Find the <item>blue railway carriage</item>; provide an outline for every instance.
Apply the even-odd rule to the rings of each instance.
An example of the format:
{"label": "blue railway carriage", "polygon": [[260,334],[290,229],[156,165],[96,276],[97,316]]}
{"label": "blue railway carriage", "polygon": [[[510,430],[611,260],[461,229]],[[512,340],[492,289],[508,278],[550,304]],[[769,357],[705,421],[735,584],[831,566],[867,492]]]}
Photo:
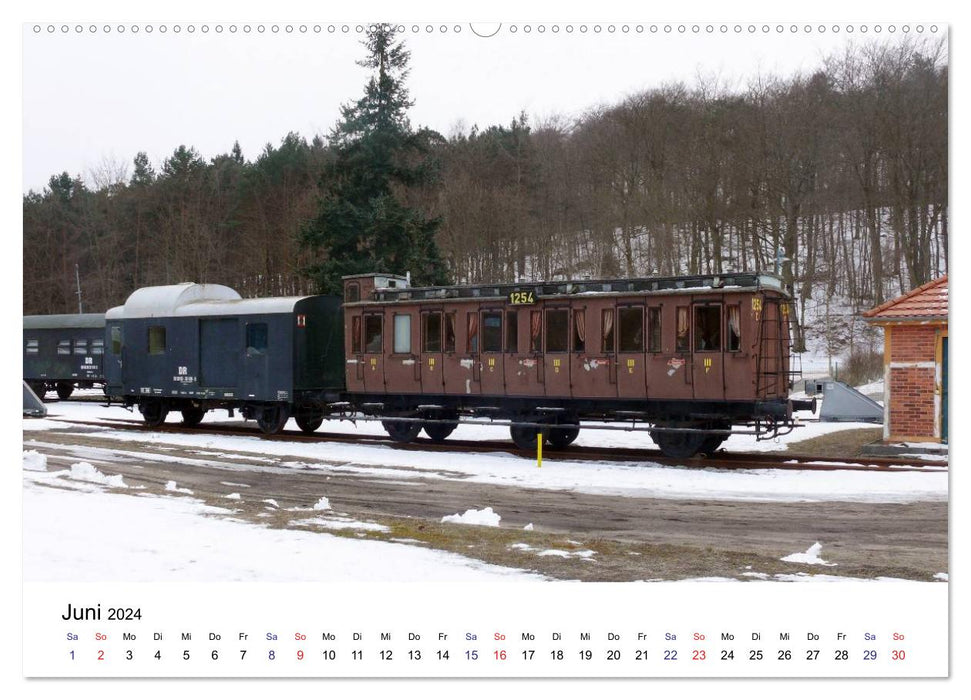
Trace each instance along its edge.
{"label": "blue railway carriage", "polygon": [[75,388],[90,388],[104,383],[103,362],[105,314],[92,313],[88,314],[76,314],[23,316],[23,378],[37,395],[42,399],[49,390],[55,390],[59,398],[65,399],[71,396]]}
{"label": "blue railway carriage", "polygon": [[170,411],[180,411],[184,425],[198,425],[207,411],[214,409],[240,410],[246,419],[255,419],[266,434],[279,431],[292,416],[303,430],[314,431],[324,419],[324,405],[338,401],[343,381],[343,325],[340,297],[319,296],[243,299],[232,289],[223,285],[186,283],[135,290],[123,305],[109,310],[106,315],[106,393],[129,407],[137,406],[148,426],[162,424]]}

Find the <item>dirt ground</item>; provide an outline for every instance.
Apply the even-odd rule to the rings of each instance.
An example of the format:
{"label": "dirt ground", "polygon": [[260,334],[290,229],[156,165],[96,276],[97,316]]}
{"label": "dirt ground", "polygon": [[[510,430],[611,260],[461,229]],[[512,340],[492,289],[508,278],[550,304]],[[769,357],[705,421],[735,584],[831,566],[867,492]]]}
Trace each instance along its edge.
{"label": "dirt ground", "polygon": [[[196,449],[100,438],[95,430],[82,435],[72,431],[24,432],[24,449],[37,449],[48,456],[49,469],[65,468],[80,460],[74,447],[84,447],[83,457],[105,474],[122,474],[127,483],[175,498],[164,486],[171,479],[207,503],[225,507],[227,490],[239,491],[235,517],[270,527],[316,529],[290,522],[306,518],[306,512],[287,512],[285,508],[311,507],[324,492],[335,512],[390,527],[389,532],[365,532],[365,538],[381,540],[408,540],[411,544],[449,551],[495,564],[533,570],[557,579],[596,581],[666,580],[700,577],[738,578],[804,572],[863,578],[883,576],[926,581],[947,570],[947,502],[884,504],[849,502],[799,503],[665,499],[599,495],[468,482],[461,473],[447,474],[450,478],[415,477],[413,468],[393,468],[409,478],[380,478],[336,469],[322,470],[273,467],[262,454],[238,452],[218,456]],[[441,515],[489,505],[502,515],[501,528],[441,523]],[[816,541],[824,544],[823,559],[840,562],[834,567],[784,563],[780,557],[805,550]],[[557,549],[575,556],[536,556],[537,550]],[[143,457],[118,459],[117,450],[144,453]],[[325,530],[330,534],[361,538],[361,532]],[[281,506],[267,517],[266,499],[273,499]],[[279,461],[307,462],[305,457],[279,457]],[[522,529],[531,521],[537,524],[532,532]],[[791,451],[809,451],[800,442]],[[228,489],[226,481],[247,486]],[[575,554],[592,549],[587,558]]]}

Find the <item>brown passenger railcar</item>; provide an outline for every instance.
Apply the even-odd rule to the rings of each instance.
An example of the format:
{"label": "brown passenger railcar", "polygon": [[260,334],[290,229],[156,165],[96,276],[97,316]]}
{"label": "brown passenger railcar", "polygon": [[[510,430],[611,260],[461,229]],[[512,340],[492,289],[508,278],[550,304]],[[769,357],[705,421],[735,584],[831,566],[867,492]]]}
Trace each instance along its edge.
{"label": "brown passenger railcar", "polygon": [[539,433],[555,447],[564,447],[577,437],[581,421],[619,421],[648,424],[651,436],[666,454],[682,457],[715,450],[735,426],[745,425],[763,438],[791,426],[793,406],[788,397],[790,381],[789,299],[778,276],[753,273],[731,273],[726,275],[412,288],[406,278],[381,273],[344,278],[346,385],[349,402],[364,413],[381,416],[392,438],[410,442],[423,428],[432,439],[444,440],[463,417],[482,416],[509,422],[513,439],[520,447],[535,447]]}

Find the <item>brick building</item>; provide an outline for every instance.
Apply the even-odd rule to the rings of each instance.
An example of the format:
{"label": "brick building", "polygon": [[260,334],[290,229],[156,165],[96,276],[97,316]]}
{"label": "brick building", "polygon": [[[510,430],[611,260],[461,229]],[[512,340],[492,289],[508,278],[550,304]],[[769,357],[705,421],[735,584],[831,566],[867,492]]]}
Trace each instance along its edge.
{"label": "brick building", "polygon": [[947,442],[947,350],[948,328],[948,288],[946,275],[862,314],[868,322],[883,327],[885,335],[884,366],[884,442]]}

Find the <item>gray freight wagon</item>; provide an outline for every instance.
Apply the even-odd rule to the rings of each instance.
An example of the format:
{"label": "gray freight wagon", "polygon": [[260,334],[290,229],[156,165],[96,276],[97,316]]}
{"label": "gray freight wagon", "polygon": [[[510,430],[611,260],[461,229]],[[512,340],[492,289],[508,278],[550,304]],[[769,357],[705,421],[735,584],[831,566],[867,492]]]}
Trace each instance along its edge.
{"label": "gray freight wagon", "polygon": [[107,311],[105,371],[108,395],[130,407],[137,406],[148,426],[162,424],[170,411],[180,411],[185,425],[197,425],[209,409],[240,410],[245,418],[256,420],[265,433],[279,432],[289,417],[294,417],[302,430],[314,431],[324,419],[324,406],[339,400],[343,379],[343,327],[340,297],[318,296],[242,299],[236,291],[222,285],[186,283],[135,290],[123,305]]}
{"label": "gray freight wagon", "polygon": [[48,390],[55,390],[59,398],[65,399],[71,396],[75,388],[90,388],[104,383],[103,358],[105,327],[105,314],[91,313],[87,314],[73,314],[30,316],[23,316],[23,378],[38,397],[42,399]]}

